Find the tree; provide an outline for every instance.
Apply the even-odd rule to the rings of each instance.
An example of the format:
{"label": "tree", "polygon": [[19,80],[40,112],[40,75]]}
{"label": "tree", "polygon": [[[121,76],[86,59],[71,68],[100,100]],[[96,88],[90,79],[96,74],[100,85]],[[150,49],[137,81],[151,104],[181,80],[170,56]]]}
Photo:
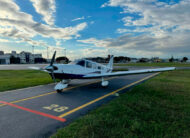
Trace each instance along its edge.
{"label": "tree", "polygon": [[46,63],[48,61],[46,59],[42,58],[35,58],[34,61],[36,63]]}
{"label": "tree", "polygon": [[56,57],[56,62],[59,63],[65,63],[65,64],[69,63],[69,59],[66,57],[58,57],[57,59]]}
{"label": "tree", "polygon": [[20,64],[20,58],[19,57],[15,58],[16,57],[12,56],[10,58],[10,64]]}
{"label": "tree", "polygon": [[147,62],[146,58],[142,58],[138,61],[143,63]]}
{"label": "tree", "polygon": [[121,56],[117,57],[114,57],[114,62],[118,63],[121,62],[129,62],[131,59],[128,57]]}
{"label": "tree", "polygon": [[173,55],[169,60],[169,62],[173,62],[174,60]]}
{"label": "tree", "polygon": [[189,59],[187,57],[183,57],[182,62],[185,62]]}

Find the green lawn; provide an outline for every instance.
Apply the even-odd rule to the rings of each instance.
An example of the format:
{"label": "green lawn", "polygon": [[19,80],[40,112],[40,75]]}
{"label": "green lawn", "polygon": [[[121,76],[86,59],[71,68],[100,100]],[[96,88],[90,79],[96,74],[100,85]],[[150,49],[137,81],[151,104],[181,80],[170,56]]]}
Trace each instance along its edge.
{"label": "green lawn", "polygon": [[68,126],[59,130],[56,134],[51,137],[56,138],[66,138],[70,137],[75,138],[113,138],[136,137],[158,137],[156,138],[165,137],[190,137],[190,70],[175,70],[177,71],[165,72],[135,87],[128,92],[120,95],[119,97],[104,105],[84,116],[75,121]]}
{"label": "green lawn", "polygon": [[125,63],[127,64],[123,63],[125,64],[114,64],[114,66],[147,66],[162,67],[190,67],[190,63]]}
{"label": "green lawn", "polygon": [[43,71],[26,70],[1,70],[0,73],[0,92],[10,90],[21,88],[25,88],[26,87],[39,85],[43,84],[47,84],[52,82],[52,80],[48,73],[42,72]]}
{"label": "green lawn", "polygon": [[[23,88],[33,86],[45,84],[51,83],[53,82],[49,74],[45,72],[32,70],[0,70],[0,92],[21,88]],[[112,71],[125,71],[128,69],[116,69]]]}

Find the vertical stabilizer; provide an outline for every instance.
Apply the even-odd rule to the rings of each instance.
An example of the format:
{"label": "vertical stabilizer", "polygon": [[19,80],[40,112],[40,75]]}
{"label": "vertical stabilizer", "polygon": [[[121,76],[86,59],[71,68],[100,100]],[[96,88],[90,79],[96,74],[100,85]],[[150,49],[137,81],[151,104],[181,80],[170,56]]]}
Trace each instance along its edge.
{"label": "vertical stabilizer", "polygon": [[108,62],[107,66],[109,69],[108,73],[109,72],[112,72],[113,68],[113,64],[114,56],[112,54],[110,57],[109,64]]}

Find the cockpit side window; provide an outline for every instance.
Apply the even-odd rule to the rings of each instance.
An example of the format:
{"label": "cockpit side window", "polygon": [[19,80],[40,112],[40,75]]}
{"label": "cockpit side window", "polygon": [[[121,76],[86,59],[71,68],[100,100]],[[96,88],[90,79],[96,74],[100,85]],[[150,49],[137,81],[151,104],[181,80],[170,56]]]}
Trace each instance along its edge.
{"label": "cockpit side window", "polygon": [[77,65],[84,66],[85,66],[85,61],[83,59],[81,62],[80,60],[77,64]]}
{"label": "cockpit side window", "polygon": [[86,62],[86,67],[88,68],[92,68],[92,63],[90,62]]}

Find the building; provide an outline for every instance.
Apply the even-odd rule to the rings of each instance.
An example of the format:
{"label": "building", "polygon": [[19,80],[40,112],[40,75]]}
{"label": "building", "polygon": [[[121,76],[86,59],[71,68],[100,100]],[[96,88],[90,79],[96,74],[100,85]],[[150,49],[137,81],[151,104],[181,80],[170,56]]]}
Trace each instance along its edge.
{"label": "building", "polygon": [[4,55],[4,51],[0,51],[0,55]]}
{"label": "building", "polygon": [[20,62],[18,63],[25,64],[34,63],[36,57],[37,58],[42,58],[42,54],[31,54],[33,53],[23,51],[18,54],[17,55],[16,51],[12,51],[11,53],[6,53],[5,55],[3,51],[0,51],[0,64],[11,64],[12,59],[14,58],[19,59]]}
{"label": "building", "polygon": [[151,60],[151,62],[157,62],[155,63],[162,62],[162,60],[158,57],[152,57]]}
{"label": "building", "polygon": [[138,61],[138,59],[136,58],[131,58],[130,62],[133,63],[137,63]]}
{"label": "building", "polygon": [[8,55],[0,55],[0,64],[10,64],[10,57],[12,56]]}

